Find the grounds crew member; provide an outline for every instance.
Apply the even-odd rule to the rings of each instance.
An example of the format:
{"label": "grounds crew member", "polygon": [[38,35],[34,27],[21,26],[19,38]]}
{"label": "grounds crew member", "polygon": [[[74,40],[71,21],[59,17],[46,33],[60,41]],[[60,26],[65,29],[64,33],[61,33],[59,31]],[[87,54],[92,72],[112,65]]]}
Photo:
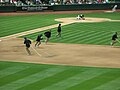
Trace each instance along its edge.
{"label": "grounds crew member", "polygon": [[40,35],[38,35],[36,40],[35,47],[40,45],[41,43],[42,38],[43,40],[42,35],[41,33]]}
{"label": "grounds crew member", "polygon": [[117,42],[115,41],[119,41],[118,40],[117,32],[112,36],[112,40],[111,45],[113,45]]}
{"label": "grounds crew member", "polygon": [[83,20],[85,20],[84,15],[82,14],[80,14],[80,18]]}
{"label": "grounds crew member", "polygon": [[61,24],[58,25],[57,33],[57,37],[61,37]]}
{"label": "grounds crew member", "polygon": [[31,54],[31,53],[29,49],[30,47],[31,41],[25,37],[24,39],[24,43],[26,46],[26,51],[27,51],[30,56]]}
{"label": "grounds crew member", "polygon": [[49,40],[51,36],[51,30],[49,30],[44,33],[44,34],[46,38],[45,43],[46,43],[46,45]]}
{"label": "grounds crew member", "polygon": [[81,14],[77,16],[76,19],[81,20],[85,20],[85,18],[83,14]]}

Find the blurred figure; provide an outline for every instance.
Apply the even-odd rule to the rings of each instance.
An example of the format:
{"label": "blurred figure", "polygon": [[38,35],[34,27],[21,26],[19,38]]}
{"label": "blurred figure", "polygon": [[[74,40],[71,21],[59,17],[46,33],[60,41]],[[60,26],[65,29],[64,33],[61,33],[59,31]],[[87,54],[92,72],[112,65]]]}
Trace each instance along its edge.
{"label": "blurred figure", "polygon": [[61,37],[61,24],[58,25],[57,33],[57,37]]}
{"label": "blurred figure", "polygon": [[36,4],[39,5],[37,4],[42,4],[41,0],[36,0]]}
{"label": "blurred figure", "polygon": [[49,40],[51,36],[51,30],[49,30],[44,33],[44,34],[46,37],[45,44],[46,42],[46,45]]}
{"label": "blurred figure", "polygon": [[81,14],[77,16],[76,19],[81,20],[85,20],[85,18],[83,14]]}
{"label": "blurred figure", "polygon": [[80,14],[80,18],[83,20],[85,20],[84,15],[82,14]]}
{"label": "blurred figure", "polygon": [[116,11],[117,5],[115,5],[112,9],[113,13],[114,12]]}
{"label": "blurred figure", "polygon": [[112,36],[112,40],[111,45],[114,45],[118,39],[117,32]]}
{"label": "blurred figure", "polygon": [[41,33],[40,35],[38,35],[36,40],[35,47],[40,45],[41,43],[42,38],[43,40],[42,35]]}
{"label": "blurred figure", "polygon": [[29,49],[30,47],[31,41],[25,37],[24,39],[24,43],[26,46],[26,51],[27,51],[30,56],[31,54],[31,53]]}
{"label": "blurred figure", "polygon": [[80,20],[80,16],[79,14],[76,18],[76,19]]}

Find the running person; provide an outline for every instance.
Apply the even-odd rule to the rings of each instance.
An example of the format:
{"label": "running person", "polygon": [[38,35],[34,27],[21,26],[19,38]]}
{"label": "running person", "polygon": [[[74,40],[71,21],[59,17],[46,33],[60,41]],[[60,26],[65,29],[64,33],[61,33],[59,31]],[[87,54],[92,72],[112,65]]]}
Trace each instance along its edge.
{"label": "running person", "polygon": [[30,56],[31,54],[31,53],[29,49],[30,47],[31,41],[25,37],[24,39],[24,43],[26,46],[26,51],[27,51]]}
{"label": "running person", "polygon": [[40,35],[38,35],[36,40],[35,47],[40,45],[41,43],[42,38],[43,40],[42,35],[41,33]]}
{"label": "running person", "polygon": [[57,37],[61,37],[61,24],[58,25],[57,33]]}
{"label": "running person", "polygon": [[118,39],[117,32],[112,36],[112,40],[111,45],[114,45],[115,44],[117,39]]}
{"label": "running person", "polygon": [[48,31],[43,34],[47,37],[46,38],[45,43],[46,43],[46,45],[49,40],[51,36],[51,30]]}

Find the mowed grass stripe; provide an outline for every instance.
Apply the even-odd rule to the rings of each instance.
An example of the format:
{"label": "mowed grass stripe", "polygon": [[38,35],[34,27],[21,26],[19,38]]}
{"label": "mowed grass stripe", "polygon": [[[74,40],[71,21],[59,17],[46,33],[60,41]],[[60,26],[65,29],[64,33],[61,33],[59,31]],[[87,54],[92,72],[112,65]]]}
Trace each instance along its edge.
{"label": "mowed grass stripe", "polygon": [[[77,23],[69,25],[69,27],[67,28],[64,26],[63,29],[64,34],[65,33],[67,32],[64,32],[64,29],[67,29],[66,31],[68,31],[67,34],[69,32],[73,32],[73,34],[76,33],[80,33],[78,32],[84,31],[88,32],[89,31],[94,31],[89,29],[91,29],[91,26],[88,26],[87,23],[83,24],[84,23]],[[81,24],[82,24],[82,25],[81,26]],[[93,28],[92,27],[92,29],[93,29]]]}
{"label": "mowed grass stripe", "polygon": [[88,42],[97,38],[104,36],[103,32],[93,32],[92,34],[88,35],[87,36],[82,38],[81,42]]}
{"label": "mowed grass stripe", "polygon": [[[96,27],[94,26],[94,24],[91,24],[91,23],[88,24],[88,23],[86,25],[90,25],[90,27],[88,29],[92,29],[92,30],[87,30],[85,28],[86,32],[91,32],[92,31],[94,32],[94,35],[95,33],[101,33],[98,35],[95,36],[96,38],[94,38],[93,34],[92,35],[91,34],[85,35],[81,33],[81,31],[79,31],[79,34],[77,34],[75,35],[73,30],[73,34],[69,37],[69,36],[67,36],[67,38],[69,39],[69,41],[66,39],[66,36],[64,36],[65,35],[63,30],[63,34],[62,34],[63,38],[59,40],[56,40],[56,39],[55,40],[51,40],[52,42],[64,42],[64,43],[83,43],[83,44],[86,43],[87,44],[88,43],[89,44],[90,43],[90,44],[95,44],[98,43],[98,40],[97,39],[100,38],[100,37],[106,40],[107,42],[111,40],[111,37],[112,35],[115,31],[112,30],[111,31],[108,31],[109,29],[106,28],[106,27],[101,27],[102,25],[105,26],[102,23],[97,23],[97,24],[100,24],[100,27],[96,25]],[[93,36],[92,38],[90,38],[88,37],[88,39],[91,39],[91,40],[88,40],[85,38],[90,35],[90,36]],[[117,26],[118,27],[116,23],[113,22],[111,22],[111,24],[113,24],[114,25],[115,24],[115,26]],[[71,33],[72,31],[71,29],[68,31],[67,35],[69,35],[69,32]],[[104,24],[110,24],[110,22],[104,22]],[[107,37],[107,35],[104,35],[104,33],[106,34],[106,33],[108,33],[108,37]],[[82,36],[80,37],[79,34],[81,34]],[[73,24],[74,27],[77,28],[77,27],[75,27],[75,25]],[[109,25],[107,27],[111,27]],[[85,41],[84,40],[87,40],[88,42]],[[74,38],[75,36],[77,39]],[[94,39],[93,41],[92,38]],[[82,42],[80,41],[83,40]],[[81,28],[82,30],[84,30]],[[71,37],[73,37],[72,39]],[[54,39],[53,37],[52,39]],[[108,40],[108,38],[110,39]],[[105,44],[107,43],[105,42]],[[76,40],[79,39],[79,40]],[[84,32],[84,33],[86,33]],[[72,35],[74,35],[72,36]],[[78,41],[76,42],[76,41]],[[91,25],[92,25],[92,26]],[[70,26],[71,27],[71,26]],[[79,27],[79,26],[78,27]],[[94,26],[94,27],[93,26]],[[65,27],[64,27],[65,28]],[[101,27],[101,28],[100,27]],[[77,29],[78,30],[78,29]],[[71,31],[70,31],[71,30]],[[117,30],[118,31],[118,30]],[[109,35],[110,34],[110,35]],[[76,36],[77,35],[77,36]],[[111,36],[110,36],[111,35]],[[85,36],[86,36],[86,37]],[[98,37],[99,36],[99,37]],[[77,37],[78,37],[78,38]],[[107,38],[106,37],[107,37]],[[95,41],[94,41],[95,40]],[[89,42],[90,41],[90,42]],[[92,42],[91,42],[92,41]]]}
{"label": "mowed grass stripe", "polygon": [[[71,41],[73,39],[75,40],[75,39],[81,39],[81,37],[88,35],[88,34],[91,34],[92,32],[88,32],[86,33],[86,32],[82,32],[82,34],[79,33],[72,33],[71,34],[69,33],[70,34],[65,36],[63,35],[63,39],[60,40],[64,42],[68,42]],[[75,37],[78,37],[78,38],[75,38]],[[75,38],[75,39],[74,38]]]}
{"label": "mowed grass stripe", "polygon": [[[85,31],[87,30],[83,30],[85,28],[82,26],[86,26],[85,25],[81,26],[79,26],[79,23],[77,27],[75,27],[76,23],[73,24],[69,24],[66,26],[67,25],[63,26],[62,25],[62,30],[63,34],[68,35],[66,34],[73,33],[77,33],[81,31]],[[74,30],[73,28],[74,26]],[[82,28],[83,28],[82,30],[81,28]],[[56,29],[57,31],[57,28]]]}
{"label": "mowed grass stripe", "polygon": [[[82,38],[83,36],[89,35],[89,34],[92,34],[92,32],[83,32],[83,33],[80,32],[81,33],[71,34],[71,36],[67,36],[66,39],[64,41],[69,41],[72,40],[72,38],[76,38],[77,39],[76,37],[78,37],[78,36]],[[72,37],[71,37],[72,36]]]}
{"label": "mowed grass stripe", "polygon": [[94,37],[94,33],[95,35],[98,34],[93,31],[86,32],[84,31],[85,32],[81,32],[74,34],[70,35],[72,36],[62,37],[67,39],[63,39],[65,40],[63,42],[76,43],[76,41],[79,42],[81,42],[81,44],[83,40],[83,43],[85,39],[86,40],[93,37],[92,36]]}
{"label": "mowed grass stripe", "polygon": [[7,64],[4,62],[0,61],[0,71],[7,68],[8,68],[13,66],[11,64]]}
{"label": "mowed grass stripe", "polygon": [[[23,64],[11,63],[12,65],[10,66],[17,65],[23,65],[30,66],[30,68],[34,68],[35,69],[30,69],[31,73],[34,70],[38,69],[38,72],[29,75],[20,79],[10,82],[9,83],[4,85],[0,87],[0,90],[42,90],[65,90],[69,89],[69,88],[86,82],[92,80],[91,84],[92,83],[98,83],[94,79],[98,78],[98,82],[101,82],[102,78],[105,80],[106,79],[105,83],[102,84],[95,87],[94,89],[103,85],[107,85],[107,83],[114,81],[114,83],[118,83],[117,82],[116,80],[120,78],[120,69],[116,69],[100,68],[96,68],[82,67],[64,66],[49,65],[45,65],[27,64]],[[56,70],[54,70],[54,72],[58,71],[58,73],[54,73],[53,75],[53,71],[50,72],[48,71],[56,68],[59,68]],[[112,76],[117,77],[114,79],[110,79],[112,80],[108,79],[112,77]],[[26,72],[21,72],[20,76],[22,74],[28,73]],[[74,90],[80,90],[80,89],[84,90],[84,88],[76,89]],[[59,69],[63,69],[65,70],[61,70],[59,73]],[[116,84],[117,90],[119,88]],[[107,72],[108,74],[105,76],[104,76]],[[29,86],[33,87],[31,88],[29,88]],[[113,83],[114,87],[116,86]],[[48,75],[51,74],[52,72],[52,75]],[[89,85],[88,83],[86,86]],[[16,77],[15,75],[14,79]],[[101,76],[101,78],[98,77]],[[114,73],[109,73],[112,72]],[[65,78],[64,76],[65,73]],[[28,88],[26,88],[27,86]]]}
{"label": "mowed grass stripe", "polygon": [[[98,38],[93,41],[92,40],[88,42],[90,43],[93,43],[99,45],[103,45],[104,42],[104,45],[110,45],[110,44],[112,40],[112,36],[111,38],[112,34],[110,33],[107,34],[101,38]],[[115,43],[115,45],[119,45],[119,43]]]}
{"label": "mowed grass stripe", "polygon": [[[91,37],[88,37],[88,38],[81,41],[79,42],[84,43],[91,44],[92,43],[97,44],[101,39],[101,41],[105,39],[105,41],[107,36],[108,37],[107,35],[110,35],[108,33],[100,32],[96,34],[95,32]],[[111,40],[107,40],[107,42],[109,41]],[[104,37],[104,38],[103,39],[103,37]],[[100,40],[99,41],[99,39],[100,39]],[[105,36],[106,36],[106,37],[105,37]]]}
{"label": "mowed grass stripe", "polygon": [[[43,26],[39,26],[39,24],[33,25],[35,24],[30,24],[32,25],[27,25],[17,26],[13,27],[8,30],[7,31],[2,28],[3,32],[0,33],[0,35],[9,34],[7,33],[13,34],[25,31],[32,30],[38,28],[45,27]],[[49,26],[49,25],[48,24],[48,26]]]}
{"label": "mowed grass stripe", "polygon": [[33,28],[35,27],[31,24],[30,26],[23,24],[25,25],[16,25],[13,27],[9,28],[9,30],[5,31],[7,30],[3,30],[6,28],[3,29],[2,27],[3,32],[2,30],[1,34],[11,33],[11,30],[14,34],[15,33],[22,31],[25,31],[35,29],[40,27]]}
{"label": "mowed grass stripe", "polygon": [[[63,39],[61,39],[62,42],[63,40],[64,39],[64,42],[70,39],[76,37],[74,36],[78,36],[79,33],[73,33],[75,34],[71,33],[68,33],[68,35],[63,35],[62,37]],[[51,37],[51,41],[55,41],[57,42],[58,41],[57,38],[58,40],[57,36],[55,40],[53,40]],[[60,41],[61,40],[59,40],[59,41]]]}
{"label": "mowed grass stripe", "polygon": [[[79,38],[76,38],[76,41],[77,39],[81,38],[79,42],[81,42],[81,43],[86,43],[87,42],[88,43],[90,41],[90,39],[94,40],[96,36],[98,37],[100,35],[100,32],[97,32],[97,33],[93,32],[92,33],[84,36],[82,36],[82,38],[80,37]],[[75,42],[75,40],[71,40],[70,42]],[[88,41],[88,42],[87,41]]]}
{"label": "mowed grass stripe", "polygon": [[[72,77],[69,78],[57,83],[42,89],[43,90],[64,90],[68,89],[69,90],[68,88],[72,87],[73,86],[77,85],[87,80],[91,79],[104,73],[110,71],[109,69],[104,69],[106,70],[102,69],[96,68],[98,69],[91,68],[93,69],[89,68],[91,69],[88,69],[83,72],[77,74]],[[79,89],[73,89],[76,90],[81,90]]]}
{"label": "mowed grass stripe", "polygon": [[102,85],[91,90],[120,90],[120,78],[116,78],[118,79],[112,80],[112,81]]}
{"label": "mowed grass stripe", "polygon": [[[78,31],[76,31],[77,32],[77,34],[74,33],[75,31],[72,31],[70,32],[70,29],[67,34],[64,34],[62,36],[64,36],[64,39],[65,39],[65,37],[68,37],[68,39],[70,39],[70,40],[64,40],[64,43],[65,41],[73,42],[74,43],[73,39],[76,40],[76,38],[75,37],[78,37],[79,40],[78,34],[80,34],[81,31],[79,31],[79,33],[78,33]],[[90,35],[90,36],[93,36],[93,35],[89,34],[88,35],[82,35],[83,36],[83,40],[84,40],[84,38],[86,39],[86,37],[88,37]],[[94,34],[97,33],[98,30],[94,32]],[[71,35],[71,37],[69,36],[69,33],[73,34]],[[92,31],[96,29],[95,26]],[[104,33],[104,31],[100,31],[98,32],[99,33],[99,32],[103,32]],[[56,41],[56,40],[52,40],[52,41]],[[71,37],[74,37],[74,38],[71,38]],[[62,40],[59,40],[59,41],[62,41]],[[86,36],[85,38],[84,36]],[[89,30],[88,31],[90,32]],[[72,36],[72,35],[74,35]],[[74,24],[73,24],[74,25]],[[64,31],[63,31],[64,32]],[[87,31],[86,32],[87,32]],[[68,36],[67,36],[68,35]],[[80,38],[81,38],[81,37]],[[75,38],[75,39],[74,38]],[[72,40],[72,41],[71,41]],[[78,41],[78,40],[77,41]]]}
{"label": "mowed grass stripe", "polygon": [[[78,33],[82,31],[86,31],[88,30],[84,30],[84,26],[87,27],[85,25],[81,26],[83,27],[79,26],[79,23],[77,27],[73,25],[76,25],[74,24],[70,24],[68,25],[69,27],[64,26],[62,27],[62,31],[64,36],[68,36],[70,34],[74,34]],[[71,28],[71,26],[72,26],[72,27]],[[73,27],[74,27],[74,28],[73,29]]]}
{"label": "mowed grass stripe", "polygon": [[[23,28],[21,27],[23,26],[30,27],[26,24],[30,23],[28,24],[31,25],[33,24],[30,24],[34,22],[29,23],[31,22],[28,22],[28,20],[22,20],[18,19],[20,20],[14,20],[14,22],[8,22],[10,23],[5,22],[5,24],[1,23],[4,24],[1,26],[5,29],[7,29],[9,26],[9,30],[2,31],[3,32],[7,32],[8,31],[8,32],[12,29]],[[25,22],[27,23],[24,23]],[[13,25],[14,25],[14,26],[13,27]],[[11,28],[11,26],[12,26],[12,27]],[[16,27],[17,27],[18,28],[16,28]]]}
{"label": "mowed grass stripe", "polygon": [[111,40],[112,42],[111,36],[113,35],[108,34],[110,35],[105,34],[107,35],[102,38],[97,38],[96,40],[92,41],[90,41],[90,43],[94,43],[99,45],[103,43],[105,44],[103,45],[110,45]]}
{"label": "mowed grass stripe", "polygon": [[83,38],[88,35],[92,34],[94,31],[87,32],[85,31],[79,31],[81,32],[76,34],[78,35],[73,35],[72,37],[74,38],[70,40],[68,37],[67,41],[68,40],[71,42],[75,42],[79,40],[81,41],[82,39]]}
{"label": "mowed grass stripe", "polygon": [[[74,31],[73,30],[72,31],[68,29],[65,30],[65,28],[63,27],[63,31],[62,32],[63,33],[62,36],[63,36],[63,38],[67,38],[67,37],[70,37],[72,35],[73,37],[76,36],[75,34],[79,34],[78,32],[83,32],[79,30],[74,30]],[[51,40],[57,41],[58,40],[58,38],[56,38],[56,34],[57,34],[57,28],[52,29],[52,37],[51,37]],[[32,37],[31,33],[30,35],[28,35],[28,37]],[[43,32],[43,31],[38,33],[44,33],[45,31]],[[33,34],[34,37],[36,35],[36,33]],[[66,28],[67,26],[65,25]],[[83,31],[84,32],[85,30]],[[69,36],[69,35],[71,35]],[[74,36],[73,35],[74,35]],[[55,40],[54,39],[55,39]]]}
{"label": "mowed grass stripe", "polygon": [[[39,32],[33,34],[26,35],[26,37],[31,38],[31,39],[34,39],[35,41],[36,37],[37,37],[37,35],[39,35],[39,34],[43,34],[43,37],[45,39],[44,32],[47,31],[47,30]],[[56,35],[57,34],[56,30],[53,29],[52,31],[52,37],[50,39],[52,41],[54,40],[54,41],[58,41],[59,40],[60,41],[60,38],[57,38]],[[73,32],[65,33],[65,34],[67,34],[69,35],[72,34]],[[63,35],[64,37],[62,38],[69,37],[69,36],[66,35]],[[77,32],[76,34],[78,34]],[[84,31],[83,31],[84,32]],[[63,33],[64,34],[64,33]]]}
{"label": "mowed grass stripe", "polygon": [[[70,37],[75,37],[73,35],[73,32],[70,32],[66,33],[64,34],[63,32],[62,37],[63,38],[65,39],[63,40],[67,39]],[[63,39],[61,39],[57,37],[55,36],[57,35],[51,35],[56,37],[52,37],[50,40],[50,41],[55,42],[59,41],[58,40],[58,38],[60,43],[61,40]],[[78,34],[79,33],[74,33],[74,34]],[[68,37],[68,38],[67,38],[67,37]]]}
{"label": "mowed grass stripe", "polygon": [[[9,75],[2,78],[0,78],[0,86],[3,86],[10,83],[23,78],[38,72],[42,71],[44,69],[37,69],[31,68],[27,68],[25,69],[20,71]],[[32,70],[34,71],[31,71]]]}
{"label": "mowed grass stripe", "polygon": [[[77,36],[74,37],[73,35],[74,39],[69,40],[72,41],[72,42],[78,40],[79,39],[81,41],[89,37],[91,37],[91,36],[94,32],[95,31],[91,31],[88,33],[84,32],[82,35],[82,33]],[[85,35],[85,33],[86,33],[86,34]]]}
{"label": "mowed grass stripe", "polygon": [[9,75],[14,74],[18,72],[22,71],[30,67],[28,66],[11,66],[13,67],[9,67],[2,70],[0,70],[0,79]]}
{"label": "mowed grass stripe", "polygon": [[[90,42],[90,43],[94,42],[98,43],[96,42],[100,40],[101,41],[102,40],[103,41],[109,39],[110,42],[111,38],[112,35],[109,35],[109,33],[103,33],[105,34],[102,33],[98,33],[101,34],[88,39],[86,42]],[[92,40],[93,40],[93,41],[92,42]]]}
{"label": "mowed grass stripe", "polygon": [[[90,31],[89,30],[85,32],[90,32],[93,31],[93,33],[90,34],[87,34],[87,35],[82,35],[83,36],[76,39],[79,39],[80,38],[81,39],[80,41],[82,43],[86,42],[86,41],[84,41],[84,40],[87,40],[87,39],[94,38],[95,35],[97,36],[96,34],[98,33],[104,32],[104,31],[99,31],[100,32],[94,31],[97,28],[93,27],[92,29],[94,29]],[[83,40],[83,42],[81,40]],[[74,41],[72,41],[74,43]],[[89,37],[91,37],[89,38]],[[88,28],[89,29],[89,28]],[[95,34],[95,35],[94,34]],[[76,36],[77,37],[77,36]],[[72,39],[71,39],[72,40]],[[75,39],[74,39],[75,40]],[[78,40],[77,40],[78,41]],[[70,41],[71,42],[71,41]]]}
{"label": "mowed grass stripe", "polygon": [[19,90],[31,90],[29,89],[34,88],[34,90],[39,90],[46,87],[59,82],[71,77],[79,73],[83,72],[83,70],[80,71],[79,69],[79,72],[75,70],[73,69],[75,68],[70,68],[68,69],[63,71],[59,73],[54,74],[54,75],[44,79],[38,81],[34,83],[28,85],[22,88],[18,89]]}
{"label": "mowed grass stripe", "polygon": [[28,15],[26,16],[8,16],[0,17],[1,21],[3,19],[4,20],[2,24],[4,25],[5,24],[11,22],[15,24],[16,22],[23,21],[27,21],[31,19],[30,17],[32,16]]}
{"label": "mowed grass stripe", "polygon": [[[82,90],[92,90],[92,89],[100,86],[107,83],[120,77],[120,70],[113,70],[115,71],[111,71],[107,72],[95,77],[85,81],[81,83],[71,87],[65,90],[80,90],[78,89],[82,88]],[[87,87],[86,88],[86,86],[87,86]]]}
{"label": "mowed grass stripe", "polygon": [[[24,77],[23,76],[20,78],[12,82],[9,82],[9,83],[5,85],[0,87],[0,90],[16,90],[20,88],[21,88],[34,83],[40,80],[47,78],[56,74],[64,71],[65,70],[67,69],[63,67],[53,67],[55,68],[50,68],[43,70],[40,71],[36,73],[32,74],[28,74],[28,76]],[[21,72],[22,74],[25,72]],[[34,69],[33,73],[35,71]],[[32,72],[31,69],[30,71]],[[15,76],[14,77],[15,79]]]}
{"label": "mowed grass stripe", "polygon": [[[45,19],[41,19],[41,17],[40,20],[37,19],[38,17],[39,19],[38,15],[36,19],[35,16],[36,17],[35,15],[34,17],[35,19],[32,19],[30,18],[32,16],[28,16],[29,18],[26,19],[26,17],[25,17],[25,21],[22,17],[18,19],[15,19],[13,23],[12,21],[10,22],[4,22],[6,23],[2,25],[1,23],[1,26],[6,26],[4,27],[3,27],[1,32],[0,33],[0,37],[1,37],[8,34],[8,35],[13,34],[24,31],[28,31],[29,30],[38,28],[42,27],[47,26],[58,23],[59,22],[57,22],[52,19],[49,20],[49,18],[47,19],[43,20]],[[46,20],[47,22],[44,21]]]}
{"label": "mowed grass stripe", "polygon": [[[9,17],[10,18],[6,20],[8,21],[4,20],[1,24],[2,25],[9,25],[7,26],[14,24],[14,25],[19,24],[19,25],[23,24],[27,25],[32,24],[37,24],[41,25],[38,23],[42,22],[44,24],[45,23],[49,23],[44,21],[46,21],[51,20],[49,21],[53,21],[53,19],[50,20],[49,18],[45,18],[43,19],[35,15],[32,16],[32,18],[29,14],[26,18],[26,16],[20,16],[16,18],[15,16],[11,17],[13,16]],[[12,17],[12,21],[11,19]],[[41,16],[41,15],[40,14],[40,16]],[[39,20],[38,21],[38,19],[39,19]],[[11,22],[11,23],[10,24],[10,22]]]}
{"label": "mowed grass stripe", "polygon": [[[7,29],[7,27],[10,27],[9,30],[6,31],[6,30],[2,31],[2,33],[1,33],[2,34],[2,33],[11,32],[11,30],[15,30],[16,28],[17,30],[22,30],[23,31],[23,29],[26,29],[27,30],[27,29],[33,29],[34,28],[35,29],[35,28],[40,28],[40,27],[43,27],[44,25],[43,26],[39,26],[39,23],[36,23],[36,24],[34,22],[32,22],[28,25],[24,23],[23,24],[18,24],[11,27],[11,25],[9,26],[9,24],[7,25],[7,27],[4,27],[4,29]],[[43,23],[43,24],[45,24]],[[29,22],[28,22],[29,23]],[[35,25],[34,24],[35,24]],[[16,27],[17,27],[17,28]],[[3,28],[2,28],[3,29]]]}

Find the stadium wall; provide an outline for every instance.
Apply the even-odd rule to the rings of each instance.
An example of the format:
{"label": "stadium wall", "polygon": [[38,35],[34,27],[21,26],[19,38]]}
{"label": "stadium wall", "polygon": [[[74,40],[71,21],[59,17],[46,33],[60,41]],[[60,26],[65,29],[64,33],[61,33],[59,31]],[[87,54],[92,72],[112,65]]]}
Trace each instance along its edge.
{"label": "stadium wall", "polygon": [[116,5],[117,5],[117,9],[120,9],[120,3],[108,3],[104,4],[78,4],[74,5],[76,4],[70,5],[53,5],[39,6],[18,6],[20,7],[14,6],[0,6],[0,12],[11,12],[22,11],[33,12],[48,11],[66,11],[81,10],[110,10]]}
{"label": "stadium wall", "polygon": [[75,5],[54,5],[53,7],[53,11],[62,11],[75,10],[108,10],[112,9],[115,5],[117,5],[117,9],[120,9],[120,3],[107,3],[105,4],[83,4],[77,5],[79,4]]}
{"label": "stadium wall", "polygon": [[17,7],[15,6],[0,6],[0,12],[16,12],[17,11]]}

